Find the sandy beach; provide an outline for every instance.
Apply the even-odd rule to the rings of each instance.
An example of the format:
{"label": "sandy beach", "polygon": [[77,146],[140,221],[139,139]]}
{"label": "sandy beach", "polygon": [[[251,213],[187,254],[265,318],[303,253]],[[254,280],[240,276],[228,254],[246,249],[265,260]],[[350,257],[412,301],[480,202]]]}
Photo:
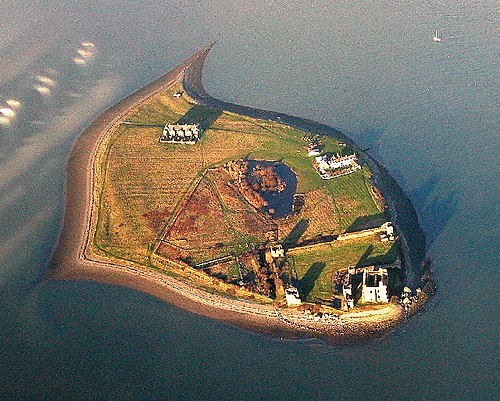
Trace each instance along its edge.
{"label": "sandy beach", "polygon": [[[204,60],[213,45],[209,45],[190,57],[166,74],[121,101],[98,117],[77,139],[68,162],[67,173],[65,214],[59,241],[50,264],[49,279],[81,279],[126,286],[152,295],[191,312],[230,323],[252,330],[290,338],[321,337],[332,343],[350,342],[386,332],[405,319],[400,305],[388,304],[383,308],[371,311],[355,312],[316,320],[311,316],[293,309],[279,309],[272,305],[265,305],[209,293],[172,276],[147,267],[124,262],[119,264],[105,260],[89,251],[89,244],[96,217],[94,186],[95,162],[99,147],[110,131],[129,111],[159,92],[173,82],[184,80],[190,95],[199,102],[250,115],[266,118],[283,116],[283,122],[310,130],[319,124],[294,117],[233,105],[211,98],[203,89],[201,77]],[[330,128],[338,136],[338,132]]]}

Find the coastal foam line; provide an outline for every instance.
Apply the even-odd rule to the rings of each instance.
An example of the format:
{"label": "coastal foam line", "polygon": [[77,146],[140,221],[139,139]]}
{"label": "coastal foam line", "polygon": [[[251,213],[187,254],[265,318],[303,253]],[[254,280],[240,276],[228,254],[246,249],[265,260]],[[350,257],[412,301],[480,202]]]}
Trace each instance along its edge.
{"label": "coastal foam line", "polygon": [[66,197],[64,219],[59,239],[50,264],[49,279],[81,279],[125,286],[150,294],[191,312],[231,323],[254,331],[295,338],[311,335],[323,338],[333,343],[343,343],[386,332],[403,320],[402,308],[391,303],[381,310],[351,313],[323,321],[316,321],[300,312],[293,310],[279,310],[271,305],[264,305],[211,293],[184,282],[168,274],[140,265],[125,261],[116,264],[90,252],[91,233],[96,223],[96,191],[94,183],[96,157],[101,144],[110,133],[113,127],[129,112],[174,82],[183,82],[188,94],[201,103],[218,102],[216,106],[233,112],[232,106],[241,108],[238,114],[257,116],[261,118],[281,117],[284,123],[304,129],[321,133],[326,131],[352,144],[351,140],[332,128],[311,121],[276,113],[226,103],[210,97],[204,90],[202,84],[202,72],[204,61],[213,44],[210,44],[184,61],[172,70],[121,101],[100,115],[81,135],[75,143],[67,167]]}

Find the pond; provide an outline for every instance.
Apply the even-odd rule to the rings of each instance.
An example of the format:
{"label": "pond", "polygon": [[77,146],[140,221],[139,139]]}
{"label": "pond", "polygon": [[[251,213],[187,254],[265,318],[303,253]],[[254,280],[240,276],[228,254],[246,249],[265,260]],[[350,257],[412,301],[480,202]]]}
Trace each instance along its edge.
{"label": "pond", "polygon": [[270,214],[275,218],[280,218],[289,215],[292,211],[293,198],[296,192],[297,186],[297,179],[296,175],[289,166],[281,162],[256,160],[248,160],[248,168],[247,179],[251,182],[251,178],[255,171],[261,169],[265,170],[272,168],[275,174],[285,185],[278,189],[281,190],[263,190],[260,188],[256,189],[268,205],[262,209]]}

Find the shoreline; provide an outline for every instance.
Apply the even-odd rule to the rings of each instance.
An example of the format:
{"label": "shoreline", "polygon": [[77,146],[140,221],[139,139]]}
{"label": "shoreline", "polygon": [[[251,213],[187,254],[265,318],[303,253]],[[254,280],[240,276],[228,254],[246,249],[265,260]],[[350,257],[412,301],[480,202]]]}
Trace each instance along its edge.
{"label": "shoreline", "polygon": [[[215,106],[232,112],[231,107],[238,107],[245,112],[237,112],[244,115],[248,112],[273,116],[281,122],[307,130],[317,127],[316,132],[324,133],[325,129],[351,144],[352,140],[332,128],[311,121],[276,113],[230,104],[210,97],[204,90],[202,84],[202,70],[205,58],[214,44],[210,44],[159,78],[122,100],[99,116],[76,140],[68,162],[65,192],[65,209],[61,232],[50,265],[48,279],[81,279],[125,286],[147,293],[193,313],[223,321],[254,331],[290,338],[318,337],[337,344],[361,340],[371,336],[384,334],[406,318],[399,305],[389,304],[380,310],[355,312],[325,321],[315,322],[311,316],[307,316],[292,309],[279,309],[271,305],[264,305],[214,294],[188,284],[168,274],[158,272],[152,268],[125,262],[117,264],[86,252],[95,219],[94,188],[95,162],[100,145],[115,124],[130,111],[174,82],[182,80],[189,95],[200,103],[209,105],[213,102],[219,102]],[[425,241],[423,247],[425,253]]]}

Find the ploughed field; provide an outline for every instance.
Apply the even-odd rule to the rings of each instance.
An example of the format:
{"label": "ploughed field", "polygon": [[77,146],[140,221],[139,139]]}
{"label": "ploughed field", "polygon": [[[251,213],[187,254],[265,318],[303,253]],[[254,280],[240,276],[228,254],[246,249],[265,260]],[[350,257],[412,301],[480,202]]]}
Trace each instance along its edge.
{"label": "ploughed field", "polygon": [[[275,284],[259,284],[259,277],[266,274],[284,277],[282,284],[297,284],[303,298],[319,302],[335,295],[335,273],[352,265],[364,266],[375,263],[392,263],[398,258],[394,243],[383,243],[375,236],[340,243],[330,242],[337,234],[379,226],[386,220],[382,203],[370,180],[371,173],[366,166],[350,174],[324,181],[315,170],[304,137],[314,135],[277,122],[254,119],[196,104],[187,94],[177,97],[172,96],[184,88],[177,82],[137,107],[116,124],[100,146],[96,166],[95,198],[97,202],[98,216],[91,243],[93,251],[109,259],[123,259],[190,277],[204,286],[242,296],[255,292],[270,298],[279,298],[284,292]],[[278,218],[252,203],[231,175],[228,165],[239,160],[278,161],[289,167],[296,175],[297,192],[302,200],[300,210]],[[290,255],[280,262],[280,272],[260,272],[258,266],[243,262],[269,241],[281,242]],[[160,143],[159,138],[166,123],[197,123],[202,129],[201,139],[195,144]],[[321,136],[322,152],[339,153],[353,152],[335,139]],[[318,248],[300,246],[327,242]]]}

